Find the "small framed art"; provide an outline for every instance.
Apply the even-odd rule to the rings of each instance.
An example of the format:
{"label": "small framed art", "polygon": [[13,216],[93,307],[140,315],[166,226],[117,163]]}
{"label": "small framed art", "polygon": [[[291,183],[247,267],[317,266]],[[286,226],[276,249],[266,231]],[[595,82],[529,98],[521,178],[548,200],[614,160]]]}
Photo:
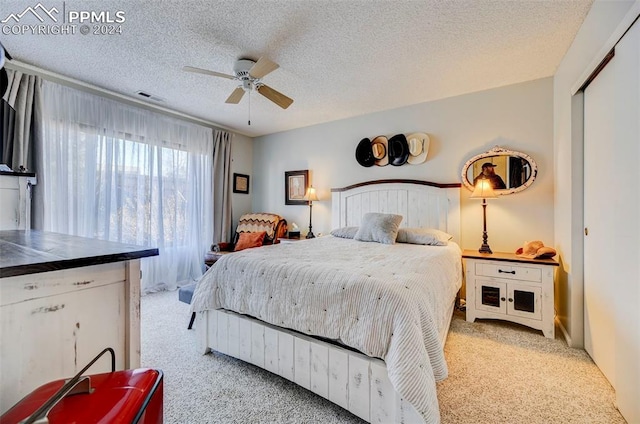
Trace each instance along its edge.
{"label": "small framed art", "polygon": [[308,201],[304,199],[308,185],[308,170],[301,170],[297,171],[285,171],[285,205],[308,205]]}
{"label": "small framed art", "polygon": [[249,194],[249,181],[250,177],[249,175],[234,173],[233,176],[233,192],[236,193]]}

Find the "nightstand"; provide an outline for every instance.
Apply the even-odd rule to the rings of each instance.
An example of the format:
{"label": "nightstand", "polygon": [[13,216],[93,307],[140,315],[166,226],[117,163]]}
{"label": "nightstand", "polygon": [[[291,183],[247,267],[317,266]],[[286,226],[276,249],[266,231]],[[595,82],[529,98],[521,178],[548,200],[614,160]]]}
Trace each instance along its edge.
{"label": "nightstand", "polygon": [[295,238],[278,238],[279,243],[292,243],[300,241],[305,239]]}
{"label": "nightstand", "polygon": [[482,254],[474,250],[465,250],[462,256],[465,260],[466,292],[466,321],[473,322],[477,318],[500,319],[518,323],[542,331],[545,337],[555,338],[554,315],[554,282],[555,268],[560,264],[552,259],[530,259],[522,258],[510,253]]}
{"label": "nightstand", "polygon": [[229,251],[220,252],[210,251],[206,253],[205,252],[204,261],[207,270],[224,255],[226,254],[233,253]]}

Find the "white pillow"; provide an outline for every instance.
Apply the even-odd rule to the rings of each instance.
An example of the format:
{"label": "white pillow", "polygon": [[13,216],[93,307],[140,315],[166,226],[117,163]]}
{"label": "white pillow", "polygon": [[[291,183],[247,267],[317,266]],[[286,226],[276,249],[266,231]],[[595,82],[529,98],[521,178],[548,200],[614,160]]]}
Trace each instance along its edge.
{"label": "white pillow", "polygon": [[403,243],[424,245],[441,246],[446,246],[453,236],[447,233],[437,229],[425,228],[402,228],[399,229],[396,241],[399,243]]}
{"label": "white pillow", "polygon": [[330,234],[336,237],[344,238],[353,239],[358,230],[358,227],[340,227],[342,228],[338,228],[331,231]]}
{"label": "white pillow", "polygon": [[363,216],[361,225],[356,233],[354,237],[355,240],[369,242],[377,242],[385,244],[394,244],[396,240],[400,224],[403,218],[401,215],[374,213],[368,213]]}

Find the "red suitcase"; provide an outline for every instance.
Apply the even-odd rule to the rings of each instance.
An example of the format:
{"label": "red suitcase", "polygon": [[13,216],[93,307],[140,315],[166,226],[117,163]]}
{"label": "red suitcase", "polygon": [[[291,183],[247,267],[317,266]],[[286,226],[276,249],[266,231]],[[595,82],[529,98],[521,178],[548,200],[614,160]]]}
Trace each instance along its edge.
{"label": "red suitcase", "polygon": [[115,357],[112,349],[107,348],[79,373],[70,380],[59,380],[42,385],[24,398],[0,417],[0,424],[37,423],[64,424],[118,423],[163,424],[163,371],[146,368],[113,372],[88,376],[81,376],[101,355],[108,351],[112,354],[112,369],[115,369]]}

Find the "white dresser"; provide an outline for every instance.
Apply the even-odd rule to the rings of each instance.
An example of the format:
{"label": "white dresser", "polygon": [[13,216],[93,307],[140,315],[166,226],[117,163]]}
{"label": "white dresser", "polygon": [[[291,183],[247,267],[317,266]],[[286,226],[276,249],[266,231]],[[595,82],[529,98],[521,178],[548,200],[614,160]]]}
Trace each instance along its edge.
{"label": "white dresser", "polygon": [[[105,347],[112,347],[116,354],[116,370],[135,368],[140,366],[140,258],[157,255],[156,249],[32,230],[0,231],[0,414],[42,384],[54,380],[72,377]],[[111,371],[111,362],[104,358],[91,367],[91,373]]]}
{"label": "white dresser", "polygon": [[466,321],[473,322],[477,318],[499,319],[514,322],[540,330],[549,338],[555,338],[554,313],[554,272],[559,263],[552,259],[524,259],[510,253],[481,254],[477,251],[465,250],[462,255],[465,260],[466,292]]}
{"label": "white dresser", "polygon": [[31,187],[36,184],[35,174],[31,173],[20,173],[0,171],[0,230],[15,230],[13,229],[25,230],[31,228]]}

